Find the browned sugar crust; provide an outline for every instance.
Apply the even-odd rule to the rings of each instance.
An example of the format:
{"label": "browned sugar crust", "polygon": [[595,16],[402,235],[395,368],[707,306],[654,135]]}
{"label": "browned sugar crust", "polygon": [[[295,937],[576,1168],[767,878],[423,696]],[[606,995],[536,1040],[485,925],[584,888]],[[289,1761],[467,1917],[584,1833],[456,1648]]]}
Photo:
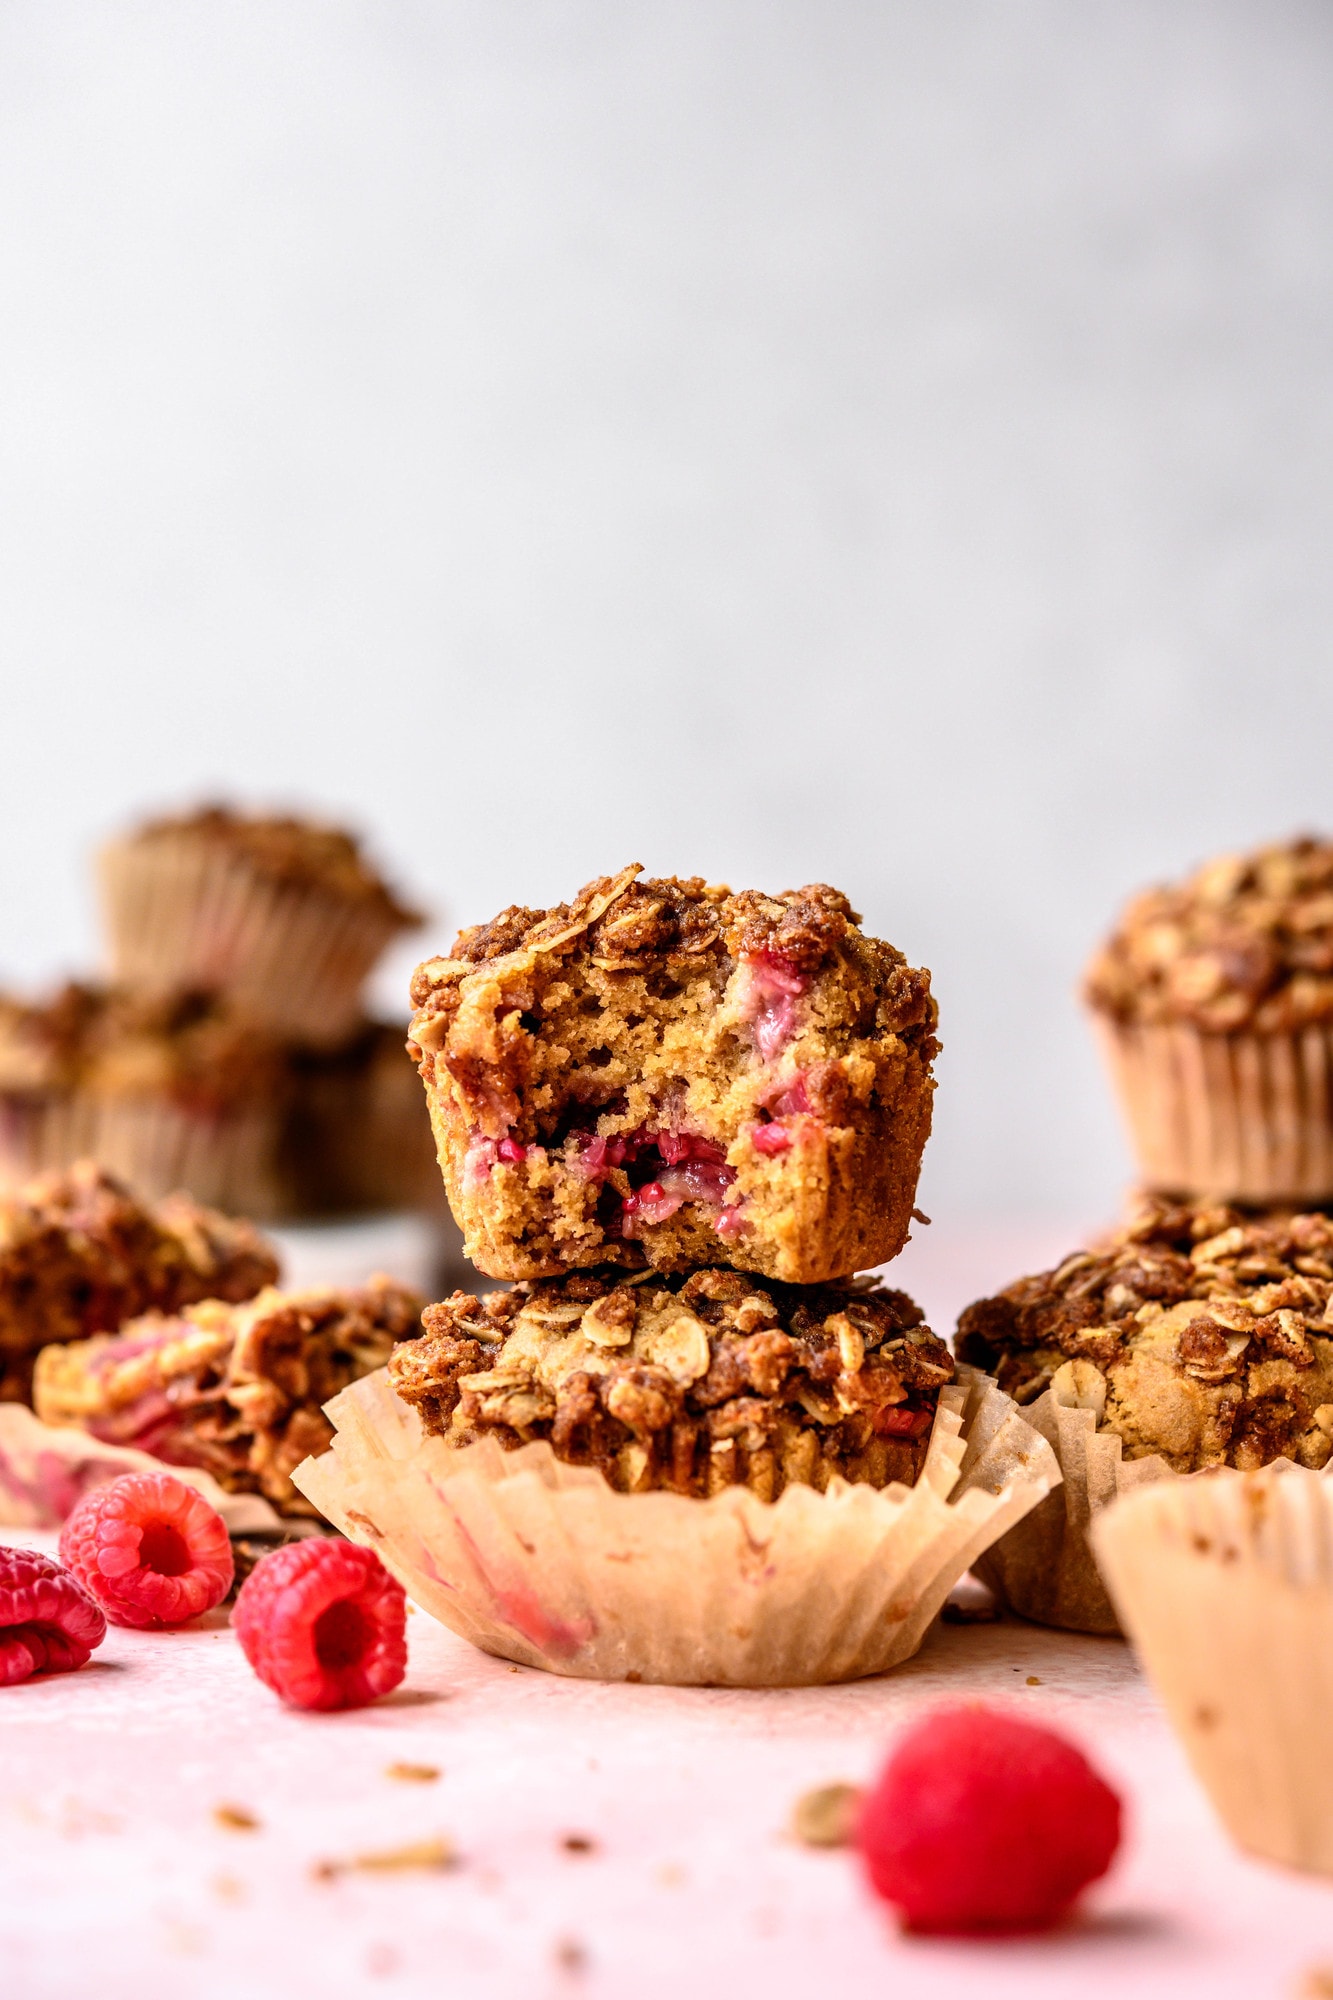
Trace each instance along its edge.
{"label": "browned sugar crust", "polygon": [[1207,863],[1179,885],[1152,889],[1132,901],[1087,971],[1085,994],[1091,1004],[1119,1021],[1145,1024],[1186,1023],[1206,1032],[1287,1032],[1333,1019],[1333,843],[1306,837],[1241,856],[1225,855]]}
{"label": "browned sugar crust", "polygon": [[202,1299],[245,1300],[276,1279],[279,1267],[272,1247],[249,1222],[230,1219],[179,1194],[146,1208],[90,1162],[81,1162],[66,1174],[36,1180],[18,1194],[0,1199],[0,1400],[28,1400],[34,1355],[45,1345],[116,1328],[133,1316],[152,1309],[171,1313]]}
{"label": "browned sugar crust", "polygon": [[995,1297],[974,1303],[961,1315],[955,1347],[959,1358],[998,1375],[1001,1386],[1023,1404],[1035,1399],[1067,1362],[1079,1364],[1080,1400],[1093,1408],[1106,1393],[1099,1427],[1119,1434],[1130,1459],[1160,1453],[1180,1473],[1222,1463],[1250,1471],[1284,1455],[1316,1469],[1327,1463],[1333,1430],[1333,1220],[1321,1213],[1250,1215],[1226,1207],[1151,1202],[1134,1221],[1104,1241],[1070,1255],[1057,1269],[1020,1279]]}
{"label": "browned sugar crust", "polygon": [[208,805],[188,814],[155,818],[125,836],[117,845],[125,849],[186,842],[215,848],[269,881],[321,890],[343,900],[376,908],[397,927],[416,927],[421,921],[419,914],[401,903],[364,855],[356,837],[346,829],[318,821],[283,815],[244,814],[224,805]]}
{"label": "browned sugar crust", "polygon": [[620,1492],[666,1490],[701,1498],[738,1484],[771,1501],[793,1482],[824,1490],[834,1476],[879,1487],[895,1481],[913,1484],[923,1462],[940,1387],[953,1377],[952,1359],[904,1293],[852,1282],[798,1288],[750,1279],[730,1269],[708,1268],[689,1275],[582,1273],[476,1298],[461,1292],[425,1310],[423,1335],[395,1350],[388,1373],[396,1393],[417,1410],[427,1430],[463,1447],[490,1435],[508,1450],[540,1438],[569,1463],[595,1466]]}
{"label": "browned sugar crust", "polygon": [[822,884],[772,897],[682,880],[644,880],[635,866],[587,885],[571,903],[546,912],[515,908],[460,935],[452,955],[417,968],[410,1044],[420,1063],[448,1195],[472,1261],[490,1276],[524,1280],[595,1265],[681,1269],[720,1261],[792,1283],[816,1283],[889,1260],[905,1243],[930,1119],[936,1012],[927,973],[910,968],[894,947],[864,935],[846,897]]}
{"label": "browned sugar crust", "polygon": [[151,998],[112,988],[71,981],[45,999],[26,1001],[0,993],[0,1096],[37,1097],[84,1089],[106,1098],[162,1095],[184,1109],[208,1115],[276,1099],[284,1088],[286,1056],[279,1041],[235,1016],[221,997],[193,991]]}
{"label": "browned sugar crust", "polygon": [[34,1386],[36,1412],[45,1422],[81,1427],[105,1442],[137,1447],[172,1464],[206,1469],[227,1491],[256,1491],[288,1514],[314,1511],[292,1485],[290,1474],[305,1456],[327,1450],[334,1434],[321,1406],[355,1380],[386,1363],[394,1345],[419,1327],[422,1300],[407,1288],[380,1277],[361,1289],[285,1293],[269,1288],[245,1305],[210,1299],[175,1314],[149,1313],[125,1325],[119,1334],[44,1349],[37,1359]]}

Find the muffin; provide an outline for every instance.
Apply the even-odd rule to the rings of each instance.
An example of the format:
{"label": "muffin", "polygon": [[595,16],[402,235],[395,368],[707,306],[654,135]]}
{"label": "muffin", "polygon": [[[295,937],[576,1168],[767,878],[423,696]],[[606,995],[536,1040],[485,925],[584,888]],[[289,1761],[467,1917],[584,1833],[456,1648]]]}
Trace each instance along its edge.
{"label": "muffin", "polygon": [[1250,1471],[1284,1456],[1314,1470],[1326,1466],[1333,1446],[1333,1220],[1321,1213],[1275,1213],[1259,1217],[1224,1207],[1150,1200],[1132,1221],[1102,1242],[1071,1254],[1056,1270],[1024,1278],[961,1314],[955,1346],[959,1359],[994,1373],[1056,1450],[1065,1476],[1062,1491],[982,1563],[984,1577],[1024,1614],[1080,1629],[1115,1630],[1115,1619],[1087,1552],[1086,1533],[1092,1518],[1127,1485],[1223,1465]]}
{"label": "muffin", "polygon": [[906,1294],[852,1281],[800,1289],[756,1281],[718,1266],[681,1275],[620,1279],[613,1273],[582,1273],[476,1298],[460,1292],[425,1311],[423,1335],[397,1348],[388,1367],[392,1389],[417,1412],[427,1433],[464,1447],[491,1436],[507,1451],[540,1438],[566,1463],[592,1465],[620,1492],[668,1491],[703,1497],[740,1483],[768,1501],[796,1482],[824,1492],[835,1477],[880,1488],[896,1480],[912,1485],[921,1471],[940,1387],[954,1378],[953,1359]]}
{"label": "muffin", "polygon": [[496,1279],[532,1279],[597,1265],[677,1270],[719,1262],[792,1284],[820,1283],[889,1260],[907,1239],[922,1151],[930,1124],[936,1010],[926,973],[912,969],[894,947],[864,935],[846,897],[822,884],[772,897],[706,886],[701,879],[642,880],[635,866],[587,885],[570,904],[546,911],[514,907],[459,936],[450,957],[426,962],[413,977],[412,1047],[419,1058],[447,1192],[473,1264]]}
{"label": "muffin", "polygon": [[1059,1479],[1052,1451],[990,1380],[954,1366],[905,1295],[864,1284],[791,1289],[713,1266],[690,1275],[577,1273],[477,1300],[461,1293],[424,1314],[425,1332],[328,1406],[336,1433],[331,1451],[296,1468],[294,1482],[343,1533],[372,1545],[422,1607],[485,1650],[557,1673],[607,1680],[754,1686],[823,1683],[881,1672],[913,1654],[954,1582]]}
{"label": "muffin", "polygon": [[1133,901],[1088,970],[1085,992],[1124,1112],[1143,1181],[1160,1192],[1255,1204],[1317,1205],[1333,1199],[1333,843],[1303,838],[1254,853],[1214,859],[1179,886],[1153,890]]}
{"label": "muffin", "polygon": [[1259,1472],[1174,1481],[1125,1498],[1101,1514],[1093,1531],[1096,1550],[1124,1623],[1182,1745],[1231,1836],[1242,1848],[1287,1865],[1333,1875],[1333,1802],[1326,1776],[1333,1756],[1333,1488],[1327,1478],[1280,1462]]}
{"label": "muffin", "polygon": [[288,1055],[289,1100],[279,1157],[282,1212],[300,1216],[331,1216],[410,1209],[443,1218],[448,1214],[429,1117],[413,1062],[406,1053],[405,1028],[367,1020],[347,1046],[335,1051],[293,1049]]}
{"label": "muffin", "polygon": [[41,1347],[117,1328],[132,1316],[151,1310],[171,1313],[204,1299],[243,1302],[277,1279],[279,1267],[271,1246],[249,1222],[231,1220],[178,1193],[148,1208],[90,1162],[79,1163],[65,1175],[39,1179],[18,1193],[0,1197],[0,1400],[29,1400],[34,1359]]}
{"label": "muffin", "polygon": [[286,1071],[283,1052],[270,1036],[242,1020],[218,997],[189,991],[147,999],[115,989],[70,983],[45,1000],[27,1001],[0,995],[0,1183],[17,1186],[37,1172],[65,1170],[78,1158],[92,1158],[150,1200],[182,1187],[212,1206],[265,1215],[276,1206],[276,1157],[281,1134]]}
{"label": "muffin", "polygon": [[50,1425],[79,1427],[103,1442],[143,1450],[169,1464],[206,1470],[226,1492],[259,1492],[284,1513],[310,1513],[310,1506],[291,1484],[290,1473],[308,1453],[325,1449],[333,1434],[321,1406],[353,1381],[386,1363],[394,1344],[417,1331],[423,1301],[407,1288],[382,1277],[359,1289],[284,1293],[269,1287],[244,1305],[211,1298],[175,1313],[151,1312],[126,1323],[119,1333],[45,1348],[36,1360],[33,1391],[36,1414]]}
{"label": "muffin", "polygon": [[113,979],[140,992],[162,994],[186,985],[225,993],[239,1014],[280,1036],[312,1046],[335,1047],[353,1035],[362,1012],[362,988],[391,939],[421,920],[395,897],[346,830],[292,817],[247,815],[215,805],[184,816],[154,820],[104,848],[98,862]]}

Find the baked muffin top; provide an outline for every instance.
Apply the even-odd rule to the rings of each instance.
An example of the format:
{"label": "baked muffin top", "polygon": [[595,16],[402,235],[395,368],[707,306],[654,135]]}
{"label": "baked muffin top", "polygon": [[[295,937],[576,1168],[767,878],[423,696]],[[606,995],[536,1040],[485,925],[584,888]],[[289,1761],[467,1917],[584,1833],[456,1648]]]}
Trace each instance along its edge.
{"label": "baked muffin top", "polygon": [[402,904],[365,856],[355,835],[345,829],[318,821],[284,815],[246,814],[216,803],[187,814],[154,818],[113,844],[126,847],[184,840],[207,842],[242,859],[255,872],[271,880],[321,889],[349,901],[376,906],[400,928],[416,927],[421,921],[420,914]]}
{"label": "baked muffin top", "polygon": [[456,1008],[459,990],[476,971],[517,973],[537,956],[582,952],[607,971],[664,968],[674,959],[768,960],[807,976],[830,973],[844,959],[862,977],[869,973],[878,991],[878,1026],[932,1044],[937,1015],[927,972],[909,967],[901,951],[860,931],[860,918],[841,891],[819,883],[773,896],[706,884],[702,878],[643,878],[641,866],[634,864],[586,884],[570,902],[542,910],[513,905],[488,922],[461,930],[450,955],[425,962],[414,974],[410,995],[419,1012],[414,1028]]}
{"label": "baked muffin top", "polygon": [[1088,968],[1084,992],[1091,1005],[1125,1023],[1185,1023],[1207,1032],[1285,1032],[1333,1017],[1333,843],[1304,836],[1245,856],[1225,855],[1208,862],[1179,885],[1155,888],[1133,899]]}
{"label": "baked muffin top", "polygon": [[71,981],[46,998],[33,1000],[0,994],[0,1094],[24,1096],[82,1088],[107,1096],[168,1095],[185,1108],[206,1112],[269,1097],[281,1084],[286,1073],[282,1045],[267,1033],[236,1017],[221,997],[193,991],[157,998]]}
{"label": "baked muffin top", "polygon": [[388,1373],[397,1395],[417,1409],[427,1429],[465,1446],[489,1434],[508,1449],[541,1438],[569,1462],[595,1465],[622,1492],[666,1489],[698,1497],[740,1483],[769,1500],[794,1481],[824,1489],[834,1475],[878,1485],[916,1478],[940,1387],[954,1375],[951,1357],[907,1295],[864,1281],[793,1287],[722,1268],[707,1268],[688,1275],[581,1272],[476,1298],[460,1292],[423,1313],[424,1334],[394,1350]]}
{"label": "baked muffin top", "polygon": [[1124,1228],[1068,1257],[1057,1269],[1019,1279],[996,1296],[970,1305],[960,1318],[955,1348],[960,1359],[998,1375],[1001,1386],[1020,1403],[1032,1402],[1058,1376],[1069,1397],[1097,1410],[1100,1427],[1118,1432],[1131,1459],[1159,1451],[1178,1472],[1224,1463],[1251,1470],[1285,1454],[1314,1467],[1328,1461],[1333,1434],[1333,1219],[1322,1213],[1247,1215],[1233,1208],[1152,1200]]}

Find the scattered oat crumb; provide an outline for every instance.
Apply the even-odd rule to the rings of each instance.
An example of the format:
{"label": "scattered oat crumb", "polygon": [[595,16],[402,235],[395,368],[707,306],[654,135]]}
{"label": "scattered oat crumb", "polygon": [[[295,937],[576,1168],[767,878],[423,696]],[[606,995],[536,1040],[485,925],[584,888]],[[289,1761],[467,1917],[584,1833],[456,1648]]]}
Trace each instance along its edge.
{"label": "scattered oat crumb", "polygon": [[1037,1675],[1028,1675],[1026,1678],[1026,1685],[1031,1686],[1039,1686],[1043,1684],[1042,1680]]}
{"label": "scattered oat crumb", "polygon": [[511,1665],[513,1664],[507,1666],[506,1670],[512,1673],[518,1673],[521,1669],[516,1665]]}
{"label": "scattered oat crumb", "polygon": [[998,1603],[968,1600],[964,1601],[948,1599],[942,1608],[941,1615],[943,1623],[961,1626],[987,1625],[1001,1622],[1003,1614]]}
{"label": "scattered oat crumb", "polygon": [[671,1887],[683,1885],[685,1878],[685,1870],[677,1863],[666,1863],[659,1867],[657,1874],[657,1881],[663,1886]]}
{"label": "scattered oat crumb", "polygon": [[588,1855],[596,1852],[598,1844],[592,1836],[582,1833],[575,1832],[564,1835],[561,1840],[561,1845],[566,1852],[579,1855]]}
{"label": "scattered oat crumb", "polygon": [[164,1921],[167,1945],[173,1952],[193,1956],[202,1953],[208,1942],[206,1933],[197,1926],[168,1916]]}
{"label": "scattered oat crumb", "polygon": [[246,1893],[244,1884],[235,1877],[224,1873],[214,1877],[212,1883],[213,1891],[221,1900],[232,1903],[239,1903],[245,1901]]}
{"label": "scattered oat crumb", "polygon": [[422,1763],[406,1762],[399,1761],[386,1766],[385,1775],[389,1778],[406,1782],[429,1783],[438,1780],[441,1775],[439,1767]]}
{"label": "scattered oat crumb", "polygon": [[366,1971],[372,1976],[386,1976],[397,1970],[399,1962],[398,1953],[391,1944],[381,1941],[372,1943],[368,1951],[366,1961]]}
{"label": "scattered oat crumb", "polygon": [[556,1964],[564,1971],[571,1973],[580,1973],[585,1969],[588,1961],[587,1948],[578,1940],[570,1936],[557,1940],[552,1951]]}
{"label": "scattered oat crumb", "polygon": [[835,1847],[847,1844],[851,1838],[861,1793],[859,1787],[840,1782],[810,1789],[798,1799],[793,1810],[790,1826],[792,1837],[803,1844],[815,1847]]}
{"label": "scattered oat crumb", "polygon": [[240,1831],[254,1831],[260,1829],[261,1823],[257,1816],[244,1807],[224,1802],[213,1809],[213,1818],[219,1826],[229,1830]]}
{"label": "scattered oat crumb", "polygon": [[[1195,1710],[1192,1719],[1195,1727],[1201,1731],[1208,1731],[1216,1727],[1219,1719],[1216,1710],[1206,1704],[1199,1704]],[[1333,1983],[1328,1990],[1333,1994]]]}
{"label": "scattered oat crumb", "polygon": [[1300,2000],[1333,2000],[1333,1967],[1317,1966],[1307,1969],[1299,1989]]}
{"label": "scattered oat crumb", "polygon": [[317,1880],[331,1880],[351,1871],[384,1872],[415,1869],[448,1870],[458,1865],[458,1856],[451,1842],[442,1837],[435,1837],[408,1844],[400,1848],[366,1853],[356,1856],[323,1860],[313,1864],[312,1873]]}

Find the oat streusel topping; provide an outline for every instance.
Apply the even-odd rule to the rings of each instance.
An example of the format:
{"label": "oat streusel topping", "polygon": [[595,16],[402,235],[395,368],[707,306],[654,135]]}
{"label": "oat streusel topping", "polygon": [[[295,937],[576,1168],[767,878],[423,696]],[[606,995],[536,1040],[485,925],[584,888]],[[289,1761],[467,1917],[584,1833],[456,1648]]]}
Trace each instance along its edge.
{"label": "oat streusel topping", "polygon": [[291,1483],[290,1474],[304,1457],[327,1449],[334,1433],[321,1407],[349,1384],[386,1363],[395,1344],[419,1327],[422,1299],[402,1284],[379,1276],[363,1287],[286,1293],[270,1287],[242,1305],[211,1298],[175,1314],[149,1313],[126,1324],[117,1335],[46,1348],[37,1358],[33,1401],[44,1422],[82,1427],[105,1442],[134,1446],[170,1463],[207,1469],[227,1491],[259,1491],[285,1512],[313,1512]]}
{"label": "oat streusel topping", "polygon": [[1264,848],[1249,856],[1223,856],[1209,862],[1180,885],[1152,889],[1129,903],[1109,941],[1093,957],[1084,991],[1093,1006],[1122,1021],[1146,1024],[1182,1022],[1208,1032],[1284,1032],[1333,1019],[1333,843],[1307,837]]}
{"label": "oat streusel topping", "polygon": [[284,815],[245,814],[223,805],[208,805],[188,814],[153,819],[124,837],[124,844],[195,839],[231,853],[259,874],[272,880],[321,888],[349,900],[378,906],[402,928],[420,924],[420,915],[401,903],[364,855],[356,837],[343,828],[313,820]]}
{"label": "oat streusel topping", "polygon": [[178,1193],[147,1207],[91,1162],[80,1162],[64,1174],[43,1177],[0,1201],[0,1400],[28,1399],[33,1359],[44,1345],[119,1327],[124,1320],[150,1309],[173,1311],[203,1299],[246,1300],[278,1277],[278,1262],[271,1245],[250,1222],[223,1216]]}
{"label": "oat streusel topping", "polygon": [[1249,1471],[1285,1455],[1316,1469],[1328,1462],[1333,1439],[1333,1219],[1322,1213],[1249,1215],[1227,1207],[1152,1200],[1132,1222],[1105,1241],[1074,1253],[1055,1270],[1027,1277],[964,1310],[955,1344],[959,1358],[995,1374],[1020,1404],[1032,1401],[1067,1363],[1075,1363],[1079,1400],[1099,1410],[1099,1426],[1120,1434],[1130,1459],[1160,1452],[1178,1472],[1224,1463]]}
{"label": "oat streusel topping", "polygon": [[951,1357],[904,1293],[853,1282],[796,1288],[750,1278],[730,1269],[706,1268],[686,1278],[589,1272],[476,1298],[461,1292],[423,1314],[424,1334],[394,1351],[388,1374],[397,1394],[417,1409],[427,1429],[462,1447],[490,1434],[508,1449],[541,1438],[565,1461],[596,1466],[618,1491],[669,1490],[699,1498],[742,1483],[767,1501],[796,1481],[823,1491],[834,1476],[882,1487],[894,1479],[911,1484],[921,1468],[940,1387],[954,1375]]}

